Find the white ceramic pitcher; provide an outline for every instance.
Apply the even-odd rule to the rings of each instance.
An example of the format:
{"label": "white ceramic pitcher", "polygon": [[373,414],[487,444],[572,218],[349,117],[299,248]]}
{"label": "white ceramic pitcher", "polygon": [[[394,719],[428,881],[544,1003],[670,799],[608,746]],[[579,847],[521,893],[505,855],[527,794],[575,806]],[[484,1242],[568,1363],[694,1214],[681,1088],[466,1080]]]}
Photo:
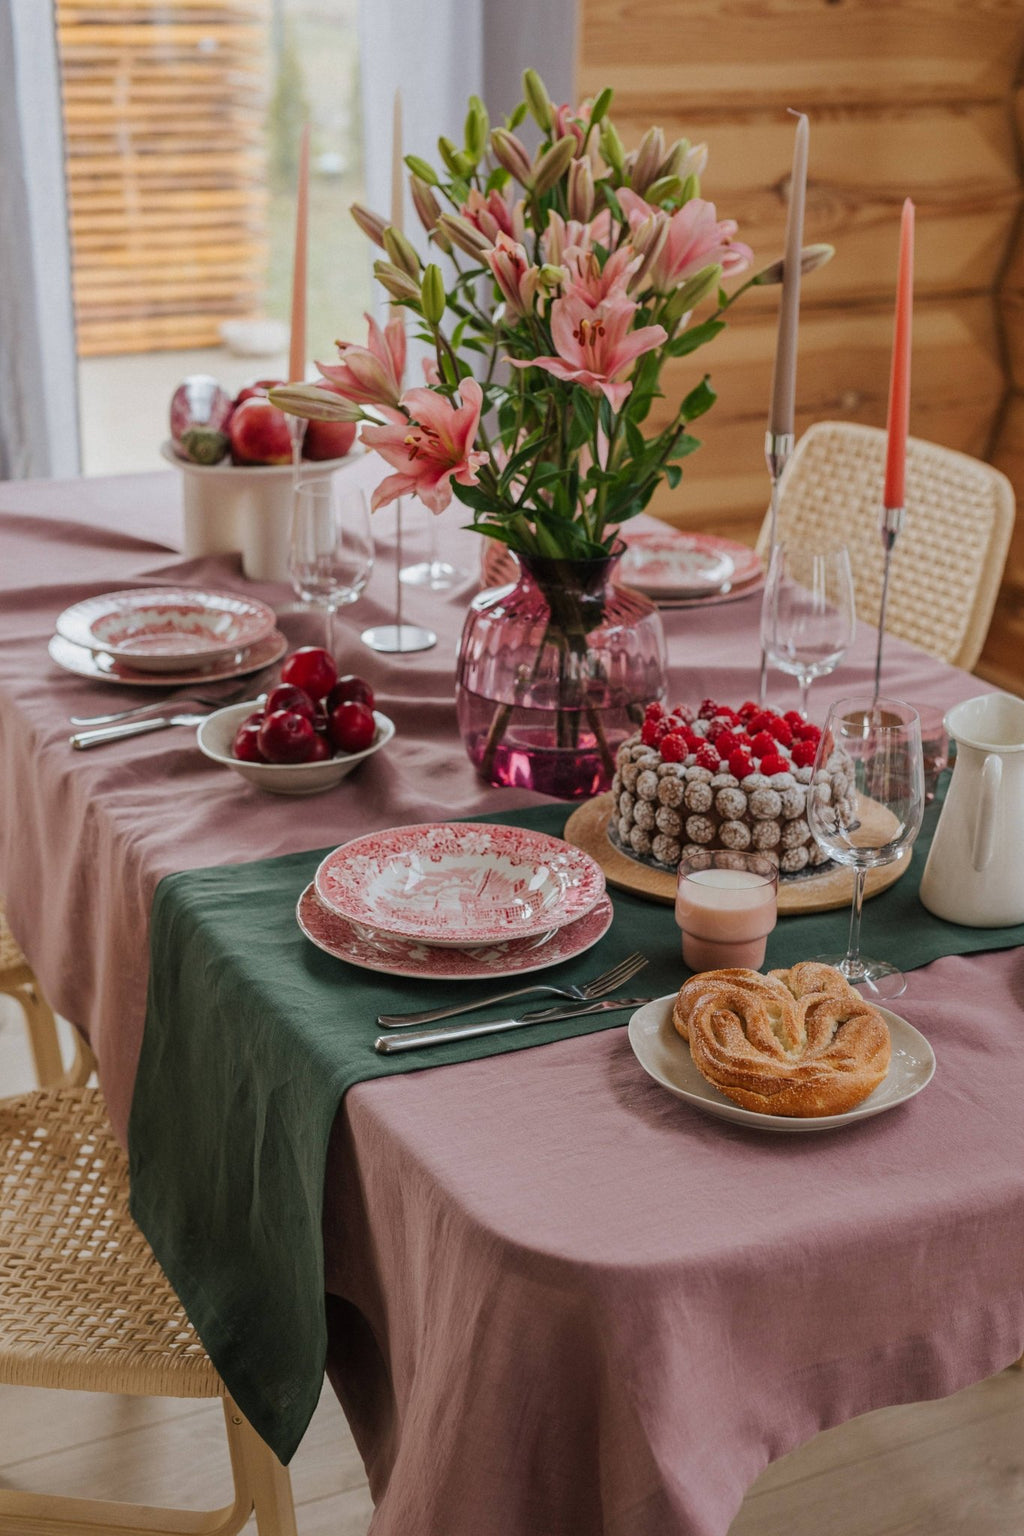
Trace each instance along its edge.
{"label": "white ceramic pitcher", "polygon": [[978,927],[1006,926],[1024,922],[1024,700],[1002,693],[992,693],[958,704],[946,714],[945,727],[958,746],[955,765],[920,887],[920,900],[934,915],[959,924]]}

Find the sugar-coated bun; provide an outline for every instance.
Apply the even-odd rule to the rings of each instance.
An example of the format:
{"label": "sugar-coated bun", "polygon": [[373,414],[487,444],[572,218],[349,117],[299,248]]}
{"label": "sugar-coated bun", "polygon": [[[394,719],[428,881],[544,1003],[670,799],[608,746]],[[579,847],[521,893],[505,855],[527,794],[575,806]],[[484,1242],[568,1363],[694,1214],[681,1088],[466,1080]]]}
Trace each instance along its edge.
{"label": "sugar-coated bun", "polygon": [[886,1078],[892,1050],[888,1027],[878,1010],[866,1003],[835,967],[803,961],[789,969],[760,973],[740,968],[703,972],[685,982],[672,1010],[675,1027],[689,1044],[694,1063],[709,1082],[741,1107],[761,1113],[802,1118],[840,1114],[858,1105]]}

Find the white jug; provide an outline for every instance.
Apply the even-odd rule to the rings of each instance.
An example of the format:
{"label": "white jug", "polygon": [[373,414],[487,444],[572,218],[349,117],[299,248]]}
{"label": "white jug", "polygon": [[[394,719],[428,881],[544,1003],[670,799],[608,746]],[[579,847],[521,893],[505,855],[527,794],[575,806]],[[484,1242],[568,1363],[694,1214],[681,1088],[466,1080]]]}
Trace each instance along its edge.
{"label": "white jug", "polygon": [[1008,926],[1024,922],[1024,700],[1002,693],[992,693],[958,704],[946,714],[945,727],[958,746],[955,765],[920,887],[920,900],[935,916],[974,928]]}

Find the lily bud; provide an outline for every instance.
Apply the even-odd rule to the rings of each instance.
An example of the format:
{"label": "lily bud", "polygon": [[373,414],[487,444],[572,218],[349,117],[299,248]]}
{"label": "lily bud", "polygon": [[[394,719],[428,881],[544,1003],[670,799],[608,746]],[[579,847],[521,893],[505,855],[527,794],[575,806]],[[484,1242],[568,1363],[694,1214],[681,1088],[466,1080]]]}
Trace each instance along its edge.
{"label": "lily bud", "polygon": [[617,131],[611,121],[606,120],[602,125],[599,142],[600,151],[606,163],[616,172],[621,175],[625,162],[625,151]]}
{"label": "lily bud", "polygon": [[405,164],[411,172],[430,187],[439,185],[439,179],[434,169],[429,163],[417,156],[411,154],[405,156]]}
{"label": "lily bud", "polygon": [[430,263],[425,269],[421,284],[421,302],[423,315],[430,326],[436,327],[440,324],[445,312],[447,302],[441,270],[436,264]]}
{"label": "lily bud", "polygon": [[613,89],[606,86],[599,94],[592,106],[590,116],[590,122],[595,125],[600,122],[607,112],[613,98]]}
{"label": "lily bud", "polygon": [[505,169],[522,185],[527,185],[531,181],[532,169],[530,158],[525,147],[517,136],[503,128],[496,128],[491,131],[490,140],[491,150],[499,164]]}
{"label": "lily bud", "polygon": [[631,183],[633,190],[642,195],[654,180],[665,157],[664,135],[660,127],[651,127],[643,136],[632,168]]}
{"label": "lily bud", "polygon": [[720,264],[714,264],[702,269],[671,294],[666,304],[662,317],[668,323],[676,323],[719,286],[724,271]]}
{"label": "lily bud", "polygon": [[669,219],[667,214],[661,211],[641,221],[630,233],[630,243],[634,250],[642,259],[628,286],[628,292],[639,292],[643,287],[647,274],[662,252],[669,234]]}
{"label": "lily bud", "polygon": [[350,207],[350,214],[362,231],[375,243],[383,248],[384,242],[384,232],[387,227],[387,221],[360,203],[353,203]]}
{"label": "lily bud", "polygon": [[687,152],[683,165],[678,169],[677,174],[684,178],[691,173],[697,177],[701,177],[706,169],[709,152],[707,142],[701,142],[690,147]]}
{"label": "lily bud", "polygon": [[532,190],[535,196],[540,196],[549,190],[561,179],[574,157],[576,146],[576,138],[569,134],[559,140],[541,156],[534,169]]}
{"label": "lily bud", "polygon": [[421,263],[418,254],[405,236],[395,226],[388,226],[384,233],[384,249],[390,261],[411,278],[418,281],[420,275]]}
{"label": "lily bud", "polygon": [[700,184],[698,175],[694,172],[690,172],[684,180],[681,197],[681,202],[685,203],[700,195]]}
{"label": "lily bud", "polygon": [[289,414],[306,419],[333,422],[357,422],[366,418],[360,406],[333,391],[314,384],[290,384],[273,389],[268,393],[272,404]]}
{"label": "lily bud", "polygon": [[429,185],[414,174],[410,178],[410,188],[414,207],[424,229],[429,233],[433,232],[441,212],[441,208]]}
{"label": "lily bud", "polygon": [[538,73],[532,69],[527,69],[523,76],[523,91],[530,112],[537,124],[544,133],[548,133],[551,129],[554,117],[552,104],[547,89]]}
{"label": "lily bud", "polygon": [[454,177],[463,178],[470,174],[473,168],[473,162],[465,155],[457,147],[450,139],[443,136],[438,141],[438,149],[446,166]]}
{"label": "lily bud", "polygon": [[562,266],[545,263],[538,269],[538,280],[541,287],[549,291],[559,290],[569,278],[568,269]]}
{"label": "lily bud", "polygon": [[595,192],[593,176],[589,160],[574,158],[570,163],[568,181],[568,209],[570,218],[582,223],[589,223],[594,213]]}
{"label": "lily bud", "polygon": [[457,214],[442,213],[438,221],[438,229],[449,239],[451,243],[476,260],[482,260],[492,248],[492,243],[468,220]]}
{"label": "lily bud", "polygon": [[673,143],[664,160],[658,169],[657,178],[676,176],[681,177],[688,173],[690,167],[685,164],[687,156],[691,148],[689,140],[684,137],[677,140]]}
{"label": "lily bud", "polygon": [[[812,272],[830,261],[835,253],[835,248],[829,244],[822,243],[801,247],[801,274]],[[783,283],[785,271],[785,257],[780,257],[756,275],[751,281],[752,286],[765,286]]]}
{"label": "lily bud", "polygon": [[374,264],[374,276],[394,300],[411,300],[419,309],[420,297],[420,288],[418,283],[413,281],[404,271],[387,261],[377,260]]}
{"label": "lily bud", "polygon": [[470,99],[469,108],[465,122],[464,135],[466,152],[475,163],[479,161],[485,150],[489,126],[489,118],[485,107],[479,96],[473,95]]}
{"label": "lily bud", "polygon": [[657,205],[669,200],[679,202],[682,196],[684,184],[676,175],[660,177],[649,185],[643,195],[647,202]]}

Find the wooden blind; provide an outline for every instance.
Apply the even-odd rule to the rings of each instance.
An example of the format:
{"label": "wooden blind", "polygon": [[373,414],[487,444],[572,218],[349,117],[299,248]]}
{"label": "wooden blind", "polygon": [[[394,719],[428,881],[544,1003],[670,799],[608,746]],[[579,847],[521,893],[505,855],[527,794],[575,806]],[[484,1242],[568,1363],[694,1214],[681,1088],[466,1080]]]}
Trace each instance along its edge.
{"label": "wooden blind", "polygon": [[63,92],[77,338],[80,355],[214,345],[223,319],[260,311],[267,253],[264,125],[267,96],[269,29],[268,0],[57,0],[56,11]]}

